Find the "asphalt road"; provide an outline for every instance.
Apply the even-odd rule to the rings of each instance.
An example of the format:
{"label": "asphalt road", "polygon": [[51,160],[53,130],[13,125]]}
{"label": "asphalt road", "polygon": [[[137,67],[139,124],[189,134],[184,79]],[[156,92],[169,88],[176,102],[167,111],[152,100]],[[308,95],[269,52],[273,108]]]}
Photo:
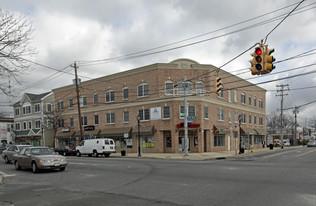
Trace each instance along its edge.
{"label": "asphalt road", "polygon": [[65,171],[45,171],[34,175],[31,170],[16,171],[13,165],[8,165],[1,161],[0,170],[4,179],[4,183],[0,185],[0,205],[86,205],[92,206],[97,205],[154,205],[251,205],[316,205],[316,148],[304,148],[290,149],[242,157],[219,160],[196,161],[184,160],[152,159],[116,158],[68,157],[69,164]]}

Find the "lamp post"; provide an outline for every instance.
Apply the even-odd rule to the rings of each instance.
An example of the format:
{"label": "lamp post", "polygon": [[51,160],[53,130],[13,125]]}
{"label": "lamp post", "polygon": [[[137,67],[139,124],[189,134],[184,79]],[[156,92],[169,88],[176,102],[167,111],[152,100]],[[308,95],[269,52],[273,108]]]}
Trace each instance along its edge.
{"label": "lamp post", "polygon": [[140,125],[140,116],[138,113],[137,117],[138,127],[138,154],[139,158],[141,155],[141,151],[140,138],[140,133],[139,129]]}
{"label": "lamp post", "polygon": [[238,117],[239,125],[239,154],[242,154],[241,149],[241,122],[242,118],[240,114]]}

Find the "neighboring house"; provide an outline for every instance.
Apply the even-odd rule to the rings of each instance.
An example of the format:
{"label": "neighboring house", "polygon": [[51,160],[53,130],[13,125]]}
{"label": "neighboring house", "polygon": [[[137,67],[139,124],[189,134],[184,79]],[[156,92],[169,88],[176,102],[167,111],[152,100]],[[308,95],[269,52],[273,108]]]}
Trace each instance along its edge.
{"label": "neighboring house", "polygon": [[36,146],[53,146],[54,130],[50,122],[48,117],[51,112],[53,112],[54,96],[52,92],[49,92],[41,94],[35,94],[25,93],[19,102],[18,102],[13,105],[14,109],[14,129],[15,143],[20,144],[30,144]]}
{"label": "neighboring house", "polygon": [[14,122],[13,118],[4,117],[0,117],[0,127],[1,131],[0,136],[0,143],[3,144],[13,143],[13,139],[11,135],[11,132],[13,128],[13,122]]}
{"label": "neighboring house", "polygon": [[[143,152],[171,153],[182,152],[184,148],[184,139],[185,133],[184,124],[184,85],[186,85],[188,97],[188,113],[189,123],[188,128],[189,152],[205,152],[235,150],[239,145],[239,136],[241,136],[241,145],[250,144],[260,148],[266,134],[266,119],[265,98],[266,90],[216,67],[212,65],[205,65],[189,59],[179,59],[168,63],[158,63],[110,75],[87,81],[81,82],[79,96],[83,135],[80,134],[76,90],[74,85],[70,85],[59,88],[53,90],[56,103],[56,111],[60,113],[59,126],[56,134],[57,144],[78,144],[82,139],[107,137],[115,139],[116,144],[126,148],[128,152],[138,152],[138,134],[140,134],[140,142]],[[224,89],[219,95],[215,94],[215,75],[221,76]],[[184,77],[188,79],[184,84]],[[140,126],[138,128],[138,114]]]}

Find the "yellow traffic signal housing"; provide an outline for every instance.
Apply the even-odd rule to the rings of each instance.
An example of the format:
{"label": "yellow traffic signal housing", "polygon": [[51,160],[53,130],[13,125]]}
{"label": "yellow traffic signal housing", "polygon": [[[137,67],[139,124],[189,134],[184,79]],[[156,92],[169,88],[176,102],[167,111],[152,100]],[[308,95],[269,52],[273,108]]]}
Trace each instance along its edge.
{"label": "yellow traffic signal housing", "polygon": [[220,77],[216,76],[215,81],[215,92],[216,94],[220,94],[223,89],[222,80]]}
{"label": "yellow traffic signal housing", "polygon": [[256,46],[254,53],[251,54],[252,57],[253,55],[253,59],[249,61],[251,64],[251,68],[252,75],[258,74],[259,75],[261,74],[264,68],[264,48],[262,44],[260,44],[257,48]]}
{"label": "yellow traffic signal housing", "polygon": [[271,55],[274,51],[274,49],[268,49],[268,45],[265,46],[265,51],[264,70],[268,73],[270,73],[274,68],[275,70],[275,65],[274,67],[273,63],[276,59],[272,56]]}

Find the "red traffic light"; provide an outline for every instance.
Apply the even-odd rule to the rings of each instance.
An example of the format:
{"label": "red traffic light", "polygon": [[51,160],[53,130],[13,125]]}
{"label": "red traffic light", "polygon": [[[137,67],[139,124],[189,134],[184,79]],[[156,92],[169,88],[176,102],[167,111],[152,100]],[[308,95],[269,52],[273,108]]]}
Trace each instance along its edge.
{"label": "red traffic light", "polygon": [[261,55],[262,53],[262,52],[261,48],[257,47],[255,51],[257,55]]}

